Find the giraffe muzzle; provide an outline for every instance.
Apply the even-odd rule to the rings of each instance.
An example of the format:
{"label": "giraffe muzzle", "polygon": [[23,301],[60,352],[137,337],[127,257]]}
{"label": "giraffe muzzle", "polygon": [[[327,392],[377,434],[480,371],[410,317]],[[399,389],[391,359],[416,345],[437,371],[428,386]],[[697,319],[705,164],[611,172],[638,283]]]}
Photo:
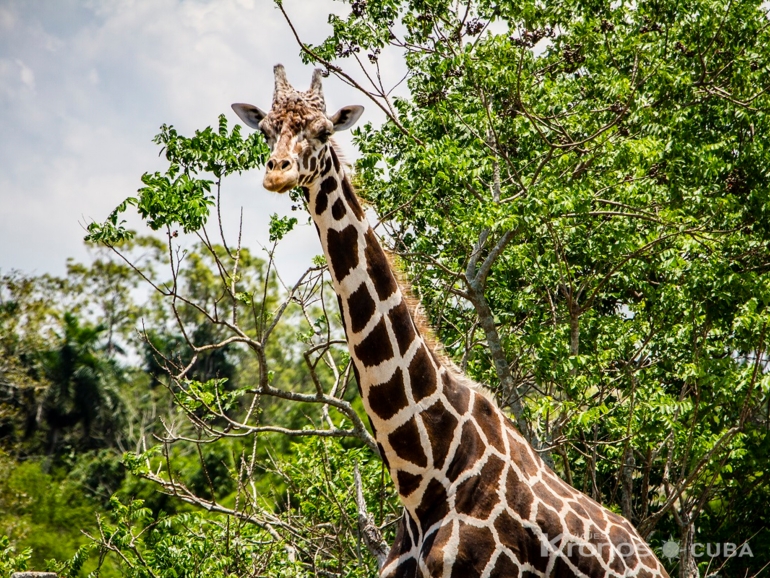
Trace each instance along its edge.
{"label": "giraffe muzzle", "polygon": [[266,172],[263,181],[264,188],[273,192],[283,193],[288,191],[297,186],[299,175],[296,162],[291,159],[270,158],[266,165]]}

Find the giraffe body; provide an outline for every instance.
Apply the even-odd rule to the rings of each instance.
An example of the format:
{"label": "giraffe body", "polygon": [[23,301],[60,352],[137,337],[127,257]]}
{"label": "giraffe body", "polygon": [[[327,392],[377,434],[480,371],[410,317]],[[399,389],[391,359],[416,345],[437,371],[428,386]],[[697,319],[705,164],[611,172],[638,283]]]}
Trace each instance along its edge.
{"label": "giraffe body", "polygon": [[289,85],[281,65],[275,67],[276,85],[272,109],[268,115],[252,105],[234,104],[233,108],[248,125],[263,131],[272,149],[263,185],[270,190],[281,192],[301,186],[325,253],[340,307],[357,382],[382,456],[395,483],[405,510],[393,545],[380,573],[382,577],[510,578],[527,576],[612,578],[619,577],[661,578],[669,576],[630,523],[564,483],[539,457],[508,418],[481,389],[431,350],[397,281],[387,257],[368,222],[329,135],[352,125],[362,113],[362,107],[347,107],[327,118],[318,70],[308,92],[298,92]]}

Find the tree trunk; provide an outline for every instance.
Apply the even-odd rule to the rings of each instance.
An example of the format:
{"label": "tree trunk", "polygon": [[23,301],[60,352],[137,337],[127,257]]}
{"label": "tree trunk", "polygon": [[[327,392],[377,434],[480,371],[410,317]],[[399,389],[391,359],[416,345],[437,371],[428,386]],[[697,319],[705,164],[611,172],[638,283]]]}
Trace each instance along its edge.
{"label": "tree trunk", "polygon": [[694,523],[689,522],[689,518],[683,516],[682,519],[684,523],[682,527],[680,557],[679,578],[701,578],[694,555],[693,545],[695,541],[695,527]]}
{"label": "tree trunk", "polygon": [[621,468],[621,492],[623,516],[633,523],[632,517],[633,511],[632,507],[633,485],[633,473],[635,466],[635,461],[633,455],[633,451],[629,444],[626,448],[623,459],[623,464]]}

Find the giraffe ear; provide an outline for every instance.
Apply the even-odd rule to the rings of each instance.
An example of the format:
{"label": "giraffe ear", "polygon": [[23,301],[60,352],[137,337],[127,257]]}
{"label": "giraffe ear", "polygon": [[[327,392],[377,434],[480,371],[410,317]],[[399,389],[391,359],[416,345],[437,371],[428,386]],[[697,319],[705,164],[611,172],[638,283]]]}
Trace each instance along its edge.
{"label": "giraffe ear", "polygon": [[360,117],[364,110],[364,107],[359,105],[350,105],[342,108],[328,119],[333,123],[335,132],[348,129],[353,126]]}
{"label": "giraffe ear", "polygon": [[261,120],[265,118],[267,114],[257,107],[249,104],[237,103],[230,105],[234,111],[245,124],[254,129],[260,129],[259,124]]}

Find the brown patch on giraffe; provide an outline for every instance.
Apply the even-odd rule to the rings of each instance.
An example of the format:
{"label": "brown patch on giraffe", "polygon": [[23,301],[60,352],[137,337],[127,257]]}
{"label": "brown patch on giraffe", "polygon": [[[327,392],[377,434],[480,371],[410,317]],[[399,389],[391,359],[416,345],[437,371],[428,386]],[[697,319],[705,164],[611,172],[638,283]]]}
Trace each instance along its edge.
{"label": "brown patch on giraffe", "polygon": [[317,168],[317,160],[315,156],[312,156],[309,161],[309,170],[314,173],[316,173],[315,172]]}
{"label": "brown patch on giraffe", "polygon": [[474,464],[480,459],[484,452],[484,446],[481,438],[474,424],[470,420],[463,425],[459,447],[460,453],[456,453],[452,462],[447,470],[447,477],[450,482],[454,482],[463,471],[467,468],[468,464]]}
{"label": "brown patch on giraffe", "polygon": [[310,168],[309,167],[309,160],[313,151],[312,147],[307,146],[304,150],[301,155],[302,166],[306,169]]}
{"label": "brown patch on giraffe", "polygon": [[605,516],[605,512],[596,502],[584,495],[578,493],[577,499],[587,513],[591,521],[598,526],[601,531],[605,531],[608,524]]}
{"label": "brown patch on giraffe", "polygon": [[358,345],[354,346],[354,351],[357,358],[367,367],[373,367],[393,357],[393,350],[384,317],[380,320],[371,331]]}
{"label": "brown patch on giraffe", "polygon": [[435,392],[437,387],[437,379],[436,370],[432,363],[426,346],[422,344],[417,351],[411,361],[408,368],[408,373],[410,378],[411,388],[415,403],[419,401]]}
{"label": "brown patch on giraffe", "polygon": [[333,272],[338,282],[342,281],[350,272],[358,266],[358,232],[352,224],[340,231],[337,231],[333,229],[329,229],[327,235],[327,245]]}
{"label": "brown patch on giraffe", "polygon": [[443,575],[444,550],[446,545],[451,538],[453,525],[450,523],[439,528],[424,540],[420,550],[420,556],[424,561],[427,568],[429,576],[439,576]]}
{"label": "brown patch on giraffe", "polygon": [[322,170],[321,171],[321,176],[323,176],[329,173],[332,167],[332,161],[330,157],[326,156],[324,160],[324,166]]}
{"label": "brown patch on giraffe", "polygon": [[300,189],[306,202],[309,202],[310,198],[309,190],[307,187],[303,186]]}
{"label": "brown patch on giraffe", "polygon": [[337,188],[337,181],[334,176],[330,176],[322,181],[318,193],[316,194],[315,209],[316,215],[322,215],[326,210],[328,206],[329,195]]}
{"label": "brown patch on giraffe", "polygon": [[568,502],[569,509],[574,512],[580,517],[589,522],[591,521],[589,516],[586,510],[573,498],[573,501]]}
{"label": "brown patch on giraffe", "polygon": [[430,552],[433,545],[438,532],[440,529],[435,530],[425,537],[420,548],[420,554],[419,554],[421,558],[425,559],[425,553]]}
{"label": "brown patch on giraffe", "polygon": [[451,578],[466,578],[470,576],[480,576],[489,562],[495,549],[496,545],[493,534],[489,528],[485,527],[480,528],[460,522],[460,538],[454,562],[452,566]]}
{"label": "brown patch on giraffe", "polygon": [[390,419],[409,404],[405,391],[402,369],[397,368],[391,378],[386,382],[371,387],[369,392],[368,399],[369,405],[373,412],[377,414],[381,419],[386,420]]}
{"label": "brown patch on giraffe", "polygon": [[539,481],[532,486],[532,490],[538,498],[547,505],[559,512],[565,503],[558,498],[551,492],[549,488]]}
{"label": "brown patch on giraffe", "polygon": [[420,436],[415,417],[411,417],[409,421],[400,426],[388,436],[388,440],[395,453],[401,458],[420,467],[427,467],[427,458],[421,445],[418,440]]}
{"label": "brown patch on giraffe", "polygon": [[526,544],[528,539],[528,535],[521,523],[513,517],[507,511],[503,511],[494,521],[494,526],[497,532],[501,544],[510,551],[515,558],[523,561],[523,555],[526,551]]}
{"label": "brown patch on giraffe", "polygon": [[612,545],[607,536],[598,529],[595,525],[591,524],[589,527],[590,542],[596,547],[605,563],[609,564],[612,553]]}
{"label": "brown patch on giraffe", "polygon": [[438,470],[442,469],[453,439],[453,433],[459,421],[450,413],[446,411],[446,409],[441,401],[438,401],[419,414],[426,429],[429,440],[430,440],[434,464],[434,468]]}
{"label": "brown patch on giraffe", "polygon": [[415,578],[417,569],[417,562],[415,558],[409,558],[408,560],[402,561],[396,569],[394,574],[392,574],[392,578]]}
{"label": "brown patch on giraffe", "polygon": [[334,165],[335,171],[339,173],[340,169],[340,162],[337,154],[336,151],[333,146],[328,146],[330,156],[331,156]]}
{"label": "brown patch on giraffe", "polygon": [[503,436],[505,434],[501,430],[501,425],[498,411],[489,400],[476,392],[472,414],[487,440],[489,444],[503,454],[506,453]]}
{"label": "brown patch on giraffe", "polygon": [[536,477],[539,471],[536,463],[531,454],[527,444],[509,432],[508,434],[511,460],[515,463],[525,476],[529,478]]}
{"label": "brown patch on giraffe", "polygon": [[564,529],[561,520],[556,512],[547,507],[543,503],[539,503],[537,506],[535,518],[535,522],[547,536],[549,541],[564,533]]}
{"label": "brown patch on giraffe", "polygon": [[505,490],[508,506],[520,516],[524,519],[528,519],[531,515],[531,511],[534,500],[534,496],[530,490],[529,485],[518,478],[516,472],[509,466],[507,473]]}
{"label": "brown patch on giraffe", "polygon": [[596,555],[593,549],[584,543],[578,543],[572,542],[563,549],[564,553],[571,563],[581,572],[589,576],[605,576],[606,572]]}
{"label": "brown patch on giraffe", "polygon": [[[613,545],[616,552],[622,555],[633,549],[633,543],[631,534],[626,529],[616,525],[611,525],[609,529],[609,538]],[[624,545],[631,545],[627,546]]]}
{"label": "brown patch on giraffe", "polygon": [[641,569],[637,575],[637,578],[655,578],[654,574],[651,573],[645,569]]}
{"label": "brown patch on giraffe", "polygon": [[529,528],[524,528],[525,532],[527,535],[525,546],[525,558],[535,569],[537,571],[544,573],[548,565],[550,557],[550,553],[547,555],[543,555],[542,548],[541,537],[535,534],[533,530]]}
{"label": "brown patch on giraffe", "polygon": [[397,475],[398,489],[400,496],[407,497],[413,493],[419,486],[422,481],[422,476],[413,474],[402,470],[398,470]]}
{"label": "brown patch on giraffe", "polygon": [[637,548],[637,554],[641,563],[646,566],[652,568],[657,568],[658,564],[658,561],[649,549],[650,548],[644,547]]}
{"label": "brown patch on giraffe", "polygon": [[625,575],[627,570],[626,566],[622,557],[616,552],[612,552],[613,556],[611,561],[609,564],[610,569],[620,575]]}
{"label": "brown patch on giraffe", "polygon": [[553,568],[549,576],[560,577],[574,576],[574,570],[565,559],[561,555],[557,555],[555,561]]}
{"label": "brown patch on giraffe", "polygon": [[342,198],[338,197],[335,201],[332,206],[332,215],[334,219],[338,221],[342,219],[346,215],[347,209],[346,211],[345,205]]}
{"label": "brown patch on giraffe", "polygon": [[618,526],[623,529],[630,534],[634,535],[636,532],[635,528],[632,525],[626,518],[620,515],[610,511],[604,510],[605,517],[610,524],[614,524]]}
{"label": "brown patch on giraffe", "polygon": [[552,483],[549,484],[549,489],[553,490],[560,497],[565,499],[569,499],[573,497],[576,491],[555,474],[548,477]]}
{"label": "brown patch on giraffe", "polygon": [[469,515],[481,520],[486,520],[500,500],[497,490],[501,476],[506,465],[504,461],[494,455],[490,455],[479,473],[463,481],[456,490],[456,504],[455,508],[458,513]]}
{"label": "brown patch on giraffe", "polygon": [[491,573],[491,577],[498,578],[518,578],[521,576],[519,568],[513,562],[507,554],[502,553],[495,562],[495,565]]}
{"label": "brown patch on giraffe", "polygon": [[583,520],[572,511],[571,510],[566,513],[565,517],[565,521],[567,528],[567,530],[571,535],[582,538],[584,535],[584,529],[585,531]]}
{"label": "brown patch on giraffe", "polygon": [[632,548],[625,547],[618,552],[623,556],[624,561],[627,567],[631,570],[635,569],[639,563],[639,559],[637,555],[637,550],[636,546],[632,544]]}
{"label": "brown patch on giraffe", "polygon": [[442,484],[434,478],[429,483],[424,493],[420,504],[415,511],[421,530],[425,532],[438,521],[444,519],[449,512],[448,500],[446,490]]}
{"label": "brown patch on giraffe", "polygon": [[319,193],[323,193],[327,197],[338,188],[338,182],[335,176],[331,175],[324,179],[321,183],[319,189]]}
{"label": "brown patch on giraffe", "polygon": [[366,243],[365,253],[367,264],[367,273],[372,280],[380,300],[384,301],[390,297],[398,288],[396,281],[391,271],[389,262],[374,233],[370,227],[365,233]]}
{"label": "brown patch on giraffe", "polygon": [[403,536],[401,544],[402,549],[405,553],[411,550],[413,545],[412,537],[408,531],[406,522],[404,521],[402,516],[402,522],[399,527],[399,532],[403,532]]}
{"label": "brown patch on giraffe", "polygon": [[406,304],[403,299],[399,304],[391,309],[388,314],[393,331],[396,337],[399,351],[403,357],[408,350],[416,335],[413,321]]}
{"label": "brown patch on giraffe", "polygon": [[458,414],[463,415],[467,412],[471,395],[471,391],[468,387],[458,383],[447,371],[442,376],[443,388],[443,392],[448,401]]}
{"label": "brown patch on giraffe", "polygon": [[358,333],[364,329],[374,314],[376,309],[376,304],[370,293],[366,283],[362,283],[348,298],[348,312],[351,324],[351,332]]}

